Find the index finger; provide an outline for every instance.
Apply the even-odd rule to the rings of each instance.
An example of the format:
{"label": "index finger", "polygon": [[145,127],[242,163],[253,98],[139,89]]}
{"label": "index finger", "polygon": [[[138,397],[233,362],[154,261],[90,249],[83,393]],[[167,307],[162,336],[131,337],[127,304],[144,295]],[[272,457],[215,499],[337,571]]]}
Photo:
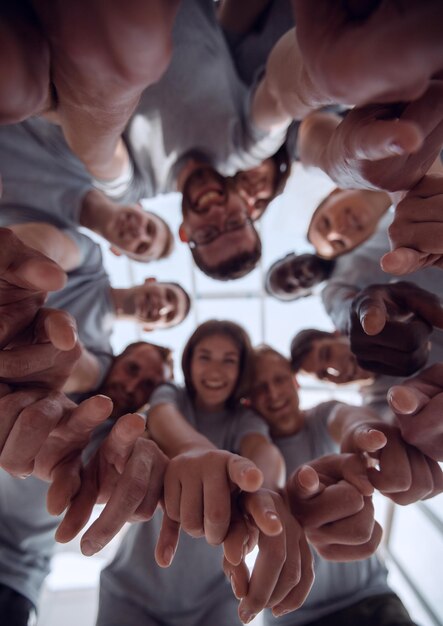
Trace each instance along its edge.
{"label": "index finger", "polygon": [[354,311],[365,333],[369,335],[377,335],[382,331],[388,318],[388,314],[386,304],[380,292],[376,292],[369,295],[358,296],[353,304]]}

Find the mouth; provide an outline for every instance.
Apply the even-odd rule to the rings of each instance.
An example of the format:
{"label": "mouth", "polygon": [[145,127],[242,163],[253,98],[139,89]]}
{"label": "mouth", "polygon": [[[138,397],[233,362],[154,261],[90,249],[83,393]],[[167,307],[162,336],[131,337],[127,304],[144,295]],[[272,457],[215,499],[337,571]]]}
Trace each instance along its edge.
{"label": "mouth", "polygon": [[226,386],[225,382],[219,381],[211,381],[206,380],[202,381],[202,386],[206,389],[210,390],[211,391],[218,391],[223,390]]}
{"label": "mouth", "polygon": [[206,187],[198,193],[195,197],[191,199],[194,209],[200,212],[204,212],[208,210],[214,204],[220,204],[224,201],[225,196],[222,189],[218,186],[214,185],[206,186]]}
{"label": "mouth", "polygon": [[279,413],[281,412],[288,407],[289,402],[290,401],[282,399],[284,400],[279,400],[269,404],[268,407],[269,412],[274,413]]}

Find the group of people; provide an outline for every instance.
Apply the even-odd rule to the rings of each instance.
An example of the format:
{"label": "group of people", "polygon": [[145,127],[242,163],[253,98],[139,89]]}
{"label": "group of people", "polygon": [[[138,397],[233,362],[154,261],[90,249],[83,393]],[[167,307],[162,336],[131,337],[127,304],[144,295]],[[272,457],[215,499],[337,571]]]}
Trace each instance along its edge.
{"label": "group of people", "polygon": [[[320,625],[404,626],[415,624],[387,583],[387,570],[375,553],[383,535],[371,502],[375,490],[402,506],[443,492],[443,423],[440,412],[443,383],[443,311],[438,288],[442,267],[443,129],[443,6],[440,0],[312,2],[308,0],[132,0],[128,2],[18,0],[0,8],[0,79],[4,84],[0,100],[0,614],[8,626],[27,626],[35,612],[56,540],[66,542],[83,531],[96,504],[105,505],[80,540],[84,555],[99,552],[129,522],[115,558],[102,572],[97,626],[241,624],[250,622],[263,609],[265,624]],[[277,259],[268,270],[263,290],[285,302],[308,296],[321,284],[323,301],[337,331],[305,329],[292,338],[287,357],[268,345],[252,346],[247,331],[231,320],[210,320],[194,329],[182,354],[183,387],[173,382],[173,349],[145,341],[132,342],[119,356],[112,353],[112,322],[122,316],[138,321],[143,331],[169,328],[184,321],[192,306],[190,295],[176,281],[173,265],[168,283],[151,278],[129,288],[116,288],[104,268],[101,247],[87,235],[90,230],[133,261],[154,264],[168,257],[176,244],[167,220],[142,207],[141,200],[174,191],[180,192],[182,217],[177,239],[188,246],[196,267],[215,280],[236,280],[255,268],[262,254],[257,222],[284,188],[295,161],[322,169],[338,187],[314,210],[306,236],[316,252]],[[307,410],[300,409],[296,374],[301,371],[336,384],[359,382],[363,405],[351,406],[332,400]],[[257,546],[258,555],[250,573],[245,558]]]}

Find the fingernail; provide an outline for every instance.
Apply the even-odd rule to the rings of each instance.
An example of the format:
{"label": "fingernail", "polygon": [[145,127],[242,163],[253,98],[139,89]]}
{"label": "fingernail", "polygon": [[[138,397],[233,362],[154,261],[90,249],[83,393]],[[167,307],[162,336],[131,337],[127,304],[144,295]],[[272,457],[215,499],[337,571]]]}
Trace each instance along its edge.
{"label": "fingernail", "polygon": [[173,548],[170,546],[168,547],[166,547],[163,553],[163,558],[165,563],[170,564],[173,558],[174,554]]}
{"label": "fingernail", "polygon": [[401,155],[404,154],[405,151],[403,147],[399,144],[395,142],[392,142],[388,147],[389,152],[390,152],[393,154]]}
{"label": "fingernail", "polygon": [[256,613],[252,613],[248,611],[241,611],[239,615],[242,622],[246,624],[253,620],[256,616]]}
{"label": "fingernail", "polygon": [[93,555],[97,552],[102,549],[103,546],[102,546],[96,542],[94,542],[90,540],[86,540],[81,543],[81,547],[82,553],[86,556],[91,556]]}
{"label": "fingernail", "polygon": [[266,517],[270,520],[275,521],[279,521],[279,517],[275,512],[271,511],[267,511],[266,513]]}
{"label": "fingernail", "polygon": [[290,611],[290,609],[278,606],[277,606],[272,609],[272,613],[274,616],[275,617],[279,617],[289,613]]}

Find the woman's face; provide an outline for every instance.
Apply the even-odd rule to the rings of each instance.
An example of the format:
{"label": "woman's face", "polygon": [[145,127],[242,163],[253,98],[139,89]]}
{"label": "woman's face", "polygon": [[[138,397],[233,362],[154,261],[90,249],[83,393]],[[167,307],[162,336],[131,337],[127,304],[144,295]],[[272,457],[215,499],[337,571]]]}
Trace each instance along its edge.
{"label": "woman's face", "polygon": [[203,338],[195,347],[191,359],[191,379],[195,389],[197,406],[209,410],[221,410],[233,392],[239,377],[240,354],[237,346],[231,338],[225,335],[218,334]]}

